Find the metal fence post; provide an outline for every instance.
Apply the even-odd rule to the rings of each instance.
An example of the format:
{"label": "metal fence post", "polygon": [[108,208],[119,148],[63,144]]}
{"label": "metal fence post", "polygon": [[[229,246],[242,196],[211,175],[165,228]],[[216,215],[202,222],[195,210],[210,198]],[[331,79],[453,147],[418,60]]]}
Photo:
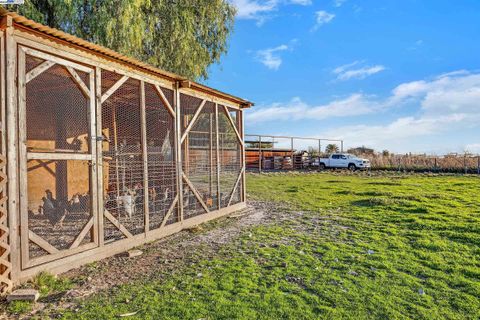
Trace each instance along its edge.
{"label": "metal fence post", "polygon": [[261,152],[262,146],[262,138],[263,137],[259,136],[259,158],[258,156],[259,162],[259,171],[261,174],[262,170],[262,150]]}
{"label": "metal fence post", "polygon": [[294,139],[292,136],[291,141],[291,169],[295,169],[294,166]]}

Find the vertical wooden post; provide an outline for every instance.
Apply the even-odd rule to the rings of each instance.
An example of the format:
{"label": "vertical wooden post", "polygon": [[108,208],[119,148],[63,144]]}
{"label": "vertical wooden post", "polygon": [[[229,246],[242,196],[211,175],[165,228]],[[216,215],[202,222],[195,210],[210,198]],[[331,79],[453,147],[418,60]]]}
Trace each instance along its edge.
{"label": "vertical wooden post", "polygon": [[[242,188],[241,192],[242,196],[242,201],[246,203],[246,153],[245,146],[242,147],[243,153],[243,157],[242,161],[243,161],[242,165],[243,167]],[[239,113],[240,118],[241,134],[243,141],[245,142],[244,118],[244,115],[243,110],[240,110]]]}
{"label": "vertical wooden post", "polygon": [[91,70],[89,77],[89,86],[90,90],[89,95],[89,106],[90,136],[90,152],[92,153],[90,182],[91,200],[90,205],[91,215],[93,219],[93,225],[90,231],[92,241],[97,244],[99,243],[98,232],[98,222],[99,210],[98,204],[99,198],[102,198],[102,189],[99,188],[99,180],[102,180],[98,172],[101,166],[99,165],[98,158],[98,144],[101,136],[98,135],[98,127],[101,127],[101,124],[97,124],[96,95],[95,97],[95,70]]}
{"label": "vertical wooden post", "polygon": [[214,157],[213,150],[213,115],[211,112],[209,115],[209,166],[210,166],[209,171],[209,193],[211,197],[213,191],[212,189],[213,179],[213,170],[214,164],[213,155]]}
{"label": "vertical wooden post", "polygon": [[[5,42],[4,34],[3,30],[0,34],[0,49],[1,53],[0,58],[0,69],[2,73],[0,80],[1,98],[1,112],[0,110],[1,118],[0,122],[1,138],[1,153],[2,157],[0,167],[0,174],[4,179],[2,188],[0,188],[0,196],[4,201],[7,197],[7,187],[8,179],[6,173],[6,159],[3,158],[6,154],[6,149],[5,112],[6,108],[5,89]],[[0,223],[2,226],[3,231],[0,235],[4,238],[1,240],[3,248],[0,258],[0,281],[3,285],[0,284],[0,293],[5,293],[10,291],[13,286],[11,279],[11,270],[8,266],[11,260],[10,257],[11,252],[8,243],[9,234],[8,225],[8,213],[7,204],[5,201],[0,207]]]}
{"label": "vertical wooden post", "polygon": [[[19,195],[18,211],[19,215],[20,231],[21,264],[22,268],[27,265],[29,258],[29,250],[28,221],[29,223],[28,215],[25,214],[28,210],[27,200],[28,202],[27,171],[27,144],[26,111],[26,93],[25,70],[26,57],[24,52],[17,47],[16,53],[17,57],[16,83],[17,107],[18,135],[17,154],[17,165],[19,173],[18,177]],[[60,168],[57,165],[55,169],[56,176],[60,176],[59,175]],[[66,175],[66,170],[63,170],[63,175]],[[56,183],[58,178],[56,177],[55,178]]]}
{"label": "vertical wooden post", "polygon": [[[105,191],[104,187],[103,158],[103,143],[102,110],[102,105],[101,98],[102,94],[101,77],[101,68],[96,66],[95,73],[95,89],[96,111],[96,133],[97,137],[96,141],[97,153],[97,179],[98,189],[97,218],[96,216],[97,222],[98,240],[99,246],[104,246],[104,195]],[[118,174],[117,177],[118,180]]]}
{"label": "vertical wooden post", "polygon": [[19,210],[18,173],[18,160],[17,156],[18,152],[18,131],[17,122],[18,118],[17,109],[17,97],[16,93],[17,73],[16,65],[17,55],[17,46],[13,34],[14,30],[11,16],[5,16],[6,21],[5,40],[6,45],[5,49],[6,59],[6,117],[7,163],[8,189],[8,213],[10,245],[10,257],[12,265],[11,278],[14,283],[18,279],[21,268],[19,233]]}
{"label": "vertical wooden post", "polygon": [[178,209],[179,221],[183,222],[184,218],[183,197],[183,185],[182,174],[183,170],[182,165],[182,152],[181,139],[182,133],[181,128],[182,122],[181,115],[180,92],[180,84],[178,81],[175,86],[174,92],[174,96],[175,120],[175,154],[177,178],[177,192],[179,200]]}
{"label": "vertical wooden post", "polygon": [[216,135],[216,145],[217,165],[217,189],[218,199],[217,197],[218,209],[222,208],[221,207],[221,198],[220,177],[220,172],[221,160],[220,155],[219,134],[219,115],[218,108],[219,108],[217,103],[215,103],[215,121],[216,127],[215,125]]}
{"label": "vertical wooden post", "polygon": [[140,82],[140,98],[141,120],[141,142],[142,150],[143,172],[143,195],[144,209],[145,237],[149,230],[149,195],[148,172],[148,159],[147,148],[146,125],[146,112],[145,89],[145,84],[142,79]]}

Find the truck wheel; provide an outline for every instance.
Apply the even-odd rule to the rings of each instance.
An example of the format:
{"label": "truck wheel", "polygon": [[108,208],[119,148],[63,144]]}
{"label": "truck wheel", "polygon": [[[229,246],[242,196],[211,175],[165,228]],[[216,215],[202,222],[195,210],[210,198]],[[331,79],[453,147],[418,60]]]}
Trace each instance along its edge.
{"label": "truck wheel", "polygon": [[319,170],[323,170],[322,171],[326,169],[326,165],[324,163],[320,163],[319,166]]}
{"label": "truck wheel", "polygon": [[356,169],[356,168],[355,164],[352,163],[348,165],[348,169],[351,171],[355,171]]}

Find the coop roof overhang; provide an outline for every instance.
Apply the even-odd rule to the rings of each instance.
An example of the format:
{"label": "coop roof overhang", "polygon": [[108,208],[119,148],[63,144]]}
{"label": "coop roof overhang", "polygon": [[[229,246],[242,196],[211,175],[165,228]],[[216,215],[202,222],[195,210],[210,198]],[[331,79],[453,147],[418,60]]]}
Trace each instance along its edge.
{"label": "coop roof overhang", "polygon": [[229,101],[238,105],[242,108],[248,108],[254,105],[252,102],[223,92],[193,81],[179,75],[155,67],[102,46],[90,42],[59,30],[43,25],[18,14],[7,10],[0,6],[0,15],[2,19],[0,26],[3,30],[9,22],[7,17],[11,17],[11,22],[15,28],[22,29],[53,40],[59,42],[63,43],[102,57],[128,66],[141,71],[177,84],[181,87],[185,87]]}

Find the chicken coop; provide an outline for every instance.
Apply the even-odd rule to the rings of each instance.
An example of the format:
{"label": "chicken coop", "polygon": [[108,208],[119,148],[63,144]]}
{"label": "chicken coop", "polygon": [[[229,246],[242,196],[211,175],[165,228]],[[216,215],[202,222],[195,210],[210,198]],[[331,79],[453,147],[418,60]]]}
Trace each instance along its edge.
{"label": "chicken coop", "polygon": [[0,275],[1,291],[7,291],[14,285],[30,278],[42,271],[57,273],[122,252],[131,248],[224,215],[245,207],[245,156],[243,138],[243,110],[253,105],[249,101],[221,92],[143,63],[110,50],[3,10],[0,33],[1,56],[0,63],[1,118],[0,193]]}

